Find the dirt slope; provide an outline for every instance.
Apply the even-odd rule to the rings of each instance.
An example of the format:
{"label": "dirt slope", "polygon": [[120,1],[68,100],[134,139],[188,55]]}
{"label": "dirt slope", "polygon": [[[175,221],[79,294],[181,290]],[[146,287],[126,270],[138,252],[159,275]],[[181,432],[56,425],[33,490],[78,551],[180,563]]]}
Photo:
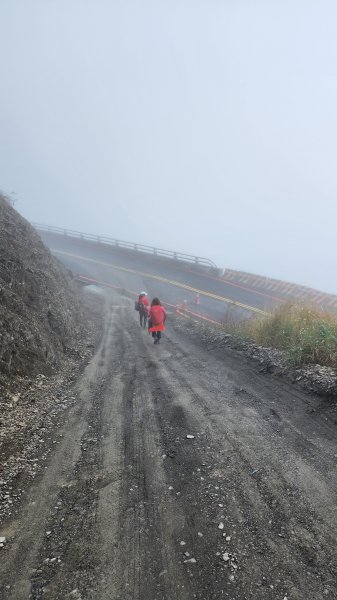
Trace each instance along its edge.
{"label": "dirt slope", "polygon": [[78,323],[79,309],[74,287],[69,274],[64,267],[53,258],[29,223],[24,219],[0,195],[0,384],[18,375],[33,375],[39,373],[49,373],[61,364],[64,354],[70,353],[74,350],[79,332]]}

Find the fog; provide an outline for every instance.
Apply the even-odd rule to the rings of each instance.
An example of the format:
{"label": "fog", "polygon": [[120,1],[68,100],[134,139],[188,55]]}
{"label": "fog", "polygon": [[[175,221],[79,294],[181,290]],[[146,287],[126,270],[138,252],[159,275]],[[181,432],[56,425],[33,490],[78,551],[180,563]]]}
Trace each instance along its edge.
{"label": "fog", "polygon": [[176,1],[80,0],[2,0],[0,7],[1,34],[0,39],[0,188],[17,199],[16,208],[30,220],[206,256],[219,265],[289,280],[337,293],[335,244],[337,215],[337,41],[336,30],[337,8],[335,1],[184,0]]}

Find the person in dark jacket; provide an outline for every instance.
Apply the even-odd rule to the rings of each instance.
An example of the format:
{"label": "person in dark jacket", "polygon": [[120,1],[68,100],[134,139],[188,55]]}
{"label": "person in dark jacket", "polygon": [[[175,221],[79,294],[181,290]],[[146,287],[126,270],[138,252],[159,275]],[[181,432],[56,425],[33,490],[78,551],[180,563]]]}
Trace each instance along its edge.
{"label": "person in dark jacket", "polygon": [[167,315],[165,308],[161,304],[159,299],[156,297],[152,300],[151,307],[149,313],[149,319],[148,330],[150,334],[151,332],[154,339],[154,344],[159,344],[160,342],[162,332],[165,330],[165,325],[164,325]]}

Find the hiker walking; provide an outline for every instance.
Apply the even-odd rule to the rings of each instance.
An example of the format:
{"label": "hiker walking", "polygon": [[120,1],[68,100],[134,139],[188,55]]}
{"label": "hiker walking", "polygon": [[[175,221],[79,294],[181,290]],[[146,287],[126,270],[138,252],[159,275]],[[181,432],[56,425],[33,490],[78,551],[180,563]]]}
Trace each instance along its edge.
{"label": "hiker walking", "polygon": [[154,339],[154,344],[160,344],[161,334],[165,329],[165,325],[164,325],[167,315],[165,308],[161,304],[159,299],[156,297],[152,300],[151,307],[149,313],[149,317],[148,330],[150,334],[151,332]]}
{"label": "hiker walking", "polygon": [[150,303],[146,292],[141,292],[138,299],[139,314],[140,322],[140,326],[144,328],[146,327],[149,311],[150,307]]}

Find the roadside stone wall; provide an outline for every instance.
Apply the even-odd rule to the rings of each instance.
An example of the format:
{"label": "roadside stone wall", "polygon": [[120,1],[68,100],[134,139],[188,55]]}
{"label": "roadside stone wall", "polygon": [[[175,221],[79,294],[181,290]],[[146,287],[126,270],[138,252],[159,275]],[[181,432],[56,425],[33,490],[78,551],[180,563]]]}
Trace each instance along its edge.
{"label": "roadside stone wall", "polygon": [[319,306],[324,309],[332,311],[337,311],[337,296],[332,294],[325,293],[310,287],[300,285],[280,280],[235,270],[226,269],[222,278],[230,282],[262,292],[280,301],[293,300],[304,302],[308,302]]}

